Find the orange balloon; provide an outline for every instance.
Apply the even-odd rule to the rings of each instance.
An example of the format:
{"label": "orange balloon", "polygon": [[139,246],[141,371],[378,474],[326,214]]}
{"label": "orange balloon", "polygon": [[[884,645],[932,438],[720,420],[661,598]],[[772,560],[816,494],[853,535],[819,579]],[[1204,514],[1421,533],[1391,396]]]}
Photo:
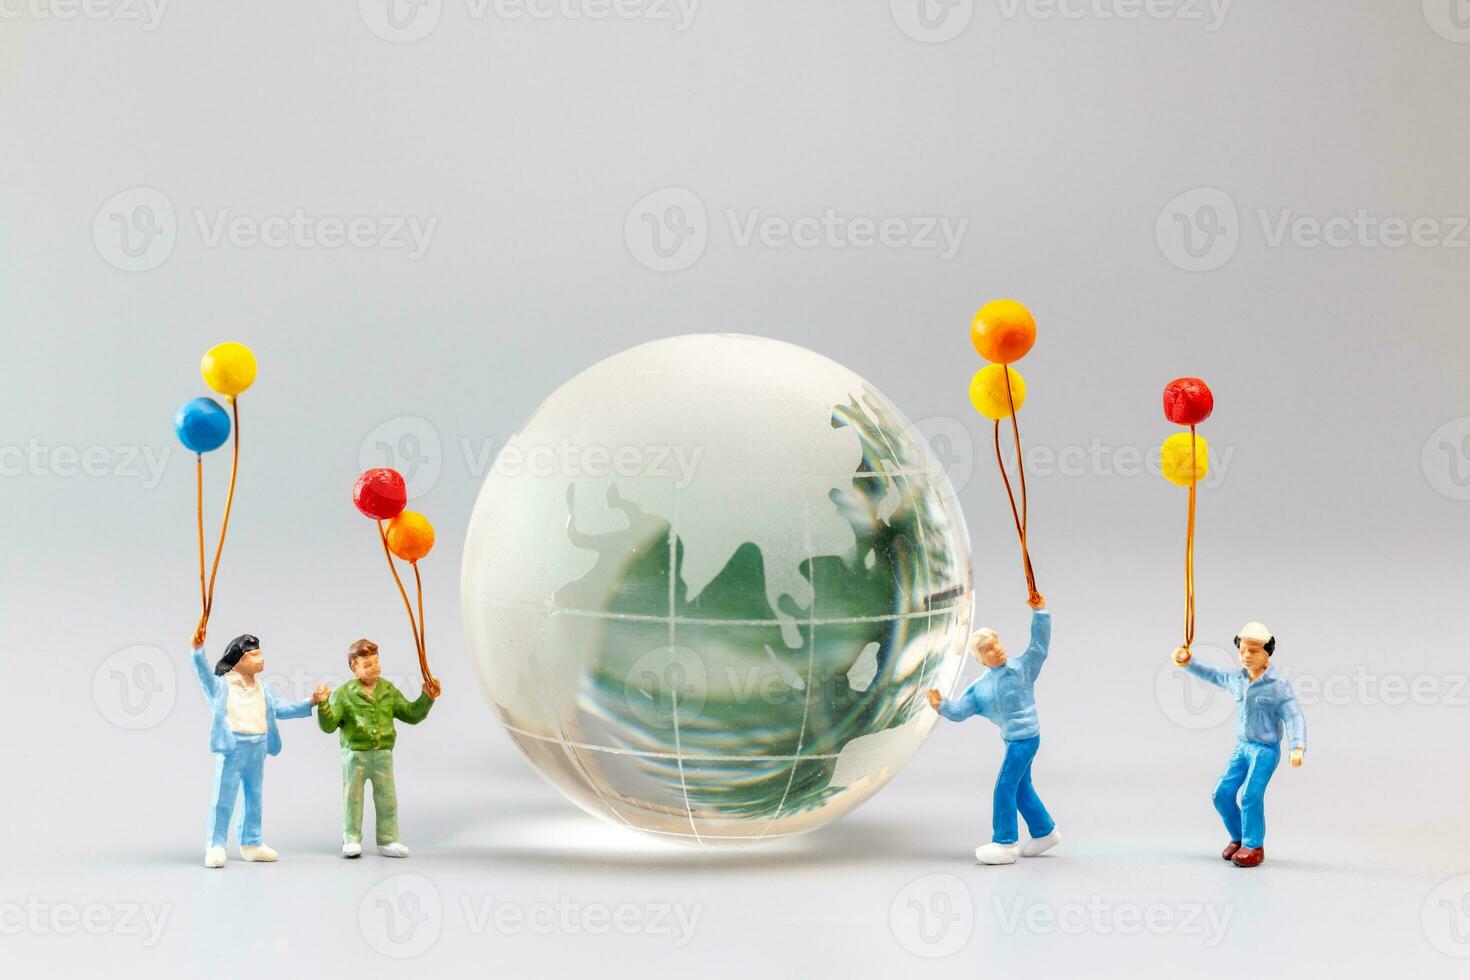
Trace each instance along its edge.
{"label": "orange balloon", "polygon": [[386,532],[389,548],[394,555],[405,561],[414,562],[426,556],[432,548],[435,540],[434,530],[429,521],[420,513],[404,510],[388,522]]}
{"label": "orange balloon", "polygon": [[1011,364],[1025,356],[1033,346],[1036,338],[1036,326],[1033,316],[1024,305],[1013,300],[997,300],[986,304],[976,313],[971,326],[971,341],[978,353],[985,359],[998,364]]}

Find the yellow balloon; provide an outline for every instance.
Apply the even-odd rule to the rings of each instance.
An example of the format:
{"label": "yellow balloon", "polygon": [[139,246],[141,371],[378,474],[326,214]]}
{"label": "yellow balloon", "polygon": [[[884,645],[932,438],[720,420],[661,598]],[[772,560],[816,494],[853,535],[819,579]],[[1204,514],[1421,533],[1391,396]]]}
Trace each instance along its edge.
{"label": "yellow balloon", "polygon": [[[974,376],[969,387],[970,398],[977,411],[991,419],[999,421],[1011,416],[1011,401],[1018,411],[1023,404],[1026,396],[1026,385],[1018,371],[1000,364],[991,364],[979,370]],[[1010,380],[1010,399],[1008,400],[1005,379],[1008,372]]]}
{"label": "yellow balloon", "polygon": [[1162,475],[1172,483],[1185,487],[1204,479],[1208,473],[1208,446],[1205,438],[1197,435],[1193,436],[1194,443],[1193,462],[1191,466],[1191,433],[1178,433],[1167,438],[1161,447],[1161,463]]}
{"label": "yellow balloon", "polygon": [[201,362],[201,372],[206,383],[215,391],[227,397],[233,398],[251,386],[255,379],[257,367],[255,356],[249,348],[236,342],[225,342],[208,349]]}

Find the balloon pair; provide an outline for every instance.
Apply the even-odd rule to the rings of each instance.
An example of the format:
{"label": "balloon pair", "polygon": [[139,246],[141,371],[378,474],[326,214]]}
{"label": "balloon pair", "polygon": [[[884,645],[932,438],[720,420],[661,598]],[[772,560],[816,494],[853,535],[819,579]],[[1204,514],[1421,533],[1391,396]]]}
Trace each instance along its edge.
{"label": "balloon pair", "polygon": [[389,549],[397,558],[412,563],[426,556],[432,548],[435,540],[433,526],[421,513],[405,510],[407,498],[406,485],[402,475],[390,468],[374,468],[366,471],[359,477],[353,489],[354,504],[360,512],[371,519],[388,522],[385,532]]}
{"label": "balloon pair", "polygon": [[[427,663],[422,579],[417,562],[432,550],[435,538],[433,527],[422,514],[405,509],[407,498],[406,484],[401,474],[390,468],[373,468],[362,473],[353,486],[353,503],[361,513],[377,522],[390,571],[404,603],[415,643],[425,689],[433,696],[438,696],[439,682],[433,678]],[[409,563],[413,571],[417,595],[417,617],[393,560],[394,556]]]}
{"label": "balloon pair", "polygon": [[[230,416],[218,402],[208,397],[197,397],[185,403],[175,413],[173,423],[178,438],[188,450],[197,454],[212,452],[228,440],[231,429]],[[231,400],[250,387],[256,377],[256,359],[250,349],[239,343],[227,342],[211,347],[201,360],[201,374],[211,389]]]}
{"label": "balloon pair", "polygon": [[[206,384],[230,403],[234,413],[233,418],[214,398],[194,397],[179,408],[173,418],[176,435],[187,449],[196,454],[196,513],[201,604],[201,614],[194,641],[201,642],[212,610],[214,586],[231,513],[238,469],[239,432],[237,396],[254,384],[257,368],[255,356],[249,348],[234,341],[212,346],[201,359],[200,370]],[[231,437],[232,429],[235,437],[229,485],[212,567],[206,581],[203,515],[203,455],[219,448]]]}
{"label": "balloon pair", "polygon": [[1009,417],[1023,405],[1026,395],[1026,385],[1019,373],[1008,366],[1023,358],[1030,350],[1036,341],[1036,326],[1033,316],[1025,306],[1013,300],[998,300],[986,304],[974,316],[971,326],[971,341],[977,352],[990,363],[975,374],[969,388],[970,398],[975,409],[992,420],[999,421]]}
{"label": "balloon pair", "polygon": [[[1008,497],[1019,542],[1030,603],[1037,609],[1044,600],[1037,588],[1028,545],[1029,503],[1016,414],[1026,399],[1025,379],[1010,366],[1030,352],[1036,340],[1036,324],[1031,312],[1022,304],[1013,300],[997,300],[985,304],[972,319],[970,334],[972,344],[981,357],[991,362],[974,374],[969,387],[969,397],[977,411],[994,422],[993,431],[996,461]],[[1020,492],[1019,508],[1002,453],[1000,429],[1002,420],[1010,419],[1016,454],[1015,468]]]}
{"label": "balloon pair", "polygon": [[1208,475],[1208,445],[1206,439],[1195,432],[1194,427],[1208,418],[1213,410],[1214,401],[1212,392],[1204,381],[1198,378],[1184,377],[1170,382],[1164,389],[1163,401],[1165,417],[1171,422],[1191,427],[1189,432],[1176,433],[1165,440],[1161,448],[1161,474],[1172,483],[1184,487],[1194,486]]}
{"label": "balloon pair", "polygon": [[1183,648],[1188,651],[1194,639],[1196,595],[1195,591],[1194,550],[1198,484],[1208,473],[1208,448],[1206,440],[1196,433],[1196,426],[1212,414],[1214,403],[1213,395],[1207,384],[1199,378],[1181,377],[1170,382],[1163,391],[1163,408],[1166,419],[1175,424],[1188,426],[1188,432],[1177,433],[1165,439],[1161,451],[1161,474],[1172,483],[1188,488],[1188,500],[1184,579],[1185,607],[1183,637]]}

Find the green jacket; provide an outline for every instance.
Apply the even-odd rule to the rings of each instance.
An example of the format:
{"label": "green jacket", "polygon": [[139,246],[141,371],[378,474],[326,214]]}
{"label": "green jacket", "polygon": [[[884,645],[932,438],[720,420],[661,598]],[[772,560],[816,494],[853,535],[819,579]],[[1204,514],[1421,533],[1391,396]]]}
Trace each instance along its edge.
{"label": "green jacket", "polygon": [[359,751],[393,749],[396,740],[395,719],[416,725],[427,716],[434,702],[424,693],[411,703],[390,681],[379,677],[370,695],[356,678],[336,688],[327,700],[317,706],[317,719],[322,732],[329,733],[340,729],[340,743],[343,748]]}

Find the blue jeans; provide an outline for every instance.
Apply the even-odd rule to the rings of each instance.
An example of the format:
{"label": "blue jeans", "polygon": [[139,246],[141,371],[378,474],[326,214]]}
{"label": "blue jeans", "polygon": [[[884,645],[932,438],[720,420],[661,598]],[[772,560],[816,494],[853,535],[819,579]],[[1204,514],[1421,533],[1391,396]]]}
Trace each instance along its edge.
{"label": "blue jeans", "polygon": [[1000,844],[1015,844],[1018,840],[1017,809],[1033,838],[1045,837],[1055,829],[1055,824],[1033,787],[1031,776],[1032,764],[1039,748],[1040,738],[1036,737],[1006,742],[1006,753],[995,787],[993,801],[993,842]]}
{"label": "blue jeans", "polygon": [[261,841],[261,819],[263,770],[266,753],[266,735],[247,735],[235,734],[236,747],[228,753],[217,753],[207,839],[209,847],[224,847],[227,843],[229,827],[237,796],[243,791],[243,808],[236,826],[237,839],[242,846],[260,845]]}
{"label": "blue jeans", "polygon": [[1213,802],[1223,820],[1232,841],[1239,841],[1243,847],[1258,848],[1262,846],[1265,833],[1264,800],[1265,791],[1280,760],[1279,746],[1247,741],[1239,741],[1214,791]]}

